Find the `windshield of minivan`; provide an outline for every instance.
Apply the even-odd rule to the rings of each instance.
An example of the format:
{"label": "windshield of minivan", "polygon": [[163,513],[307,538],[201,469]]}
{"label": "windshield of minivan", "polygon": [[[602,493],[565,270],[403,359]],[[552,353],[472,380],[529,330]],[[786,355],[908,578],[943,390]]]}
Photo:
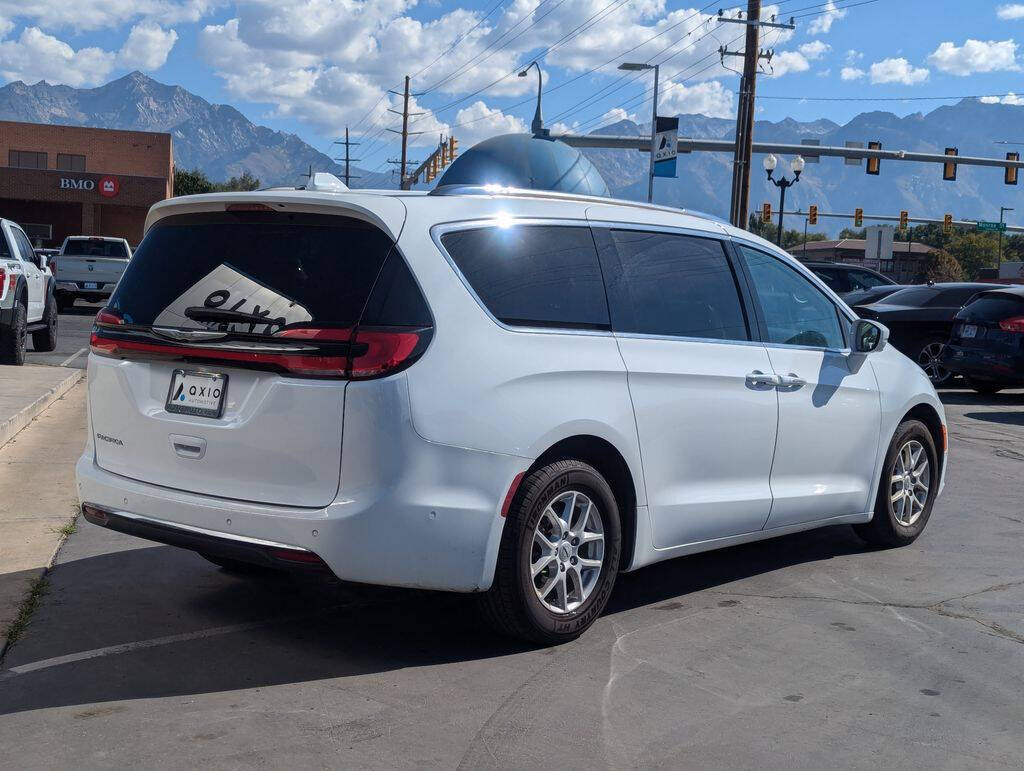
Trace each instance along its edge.
{"label": "windshield of minivan", "polygon": [[71,239],[66,243],[64,252],[66,255],[104,257],[113,258],[128,259],[129,255],[124,243],[120,241],[112,241],[100,239]]}

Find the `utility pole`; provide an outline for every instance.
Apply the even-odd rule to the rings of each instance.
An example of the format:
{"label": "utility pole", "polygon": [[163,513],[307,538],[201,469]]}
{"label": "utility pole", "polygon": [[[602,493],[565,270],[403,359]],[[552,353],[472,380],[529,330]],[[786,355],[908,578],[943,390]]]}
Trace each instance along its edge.
{"label": "utility pole", "polygon": [[996,278],[999,278],[999,274],[1001,269],[1003,238],[1003,231],[1004,213],[1007,211],[1014,211],[1014,209],[1010,207],[1006,207],[1000,206],[1000,220],[999,218],[1000,227],[998,233],[998,240],[997,269]]}
{"label": "utility pole", "polygon": [[353,162],[358,162],[360,159],[350,157],[350,147],[357,146],[362,143],[356,142],[351,142],[349,138],[349,129],[346,125],[344,142],[337,140],[333,144],[344,144],[345,148],[345,153],[344,158],[334,158],[335,161],[344,161],[344,181],[346,186],[350,186],[350,179],[359,179],[358,175],[353,176],[350,172],[350,164]]}
{"label": "utility pole", "polygon": [[411,94],[410,89],[410,76],[406,75],[404,82],[404,92],[400,94],[394,91],[389,91],[389,93],[403,96],[403,109],[401,113],[389,108],[388,111],[402,116],[402,130],[386,129],[394,133],[401,133],[401,151],[399,163],[399,171],[400,189],[405,190],[411,189],[412,181],[407,173],[408,158],[407,153],[409,136],[424,133],[422,132],[409,132],[409,117],[423,114],[422,112],[410,113],[409,106]]}
{"label": "utility pole", "polygon": [[[772,51],[762,52],[759,48],[759,31],[761,27],[794,29],[792,18],[788,24],[760,21],[761,0],[748,0],[747,18],[732,19],[719,15],[718,22],[743,23],[747,25],[743,55],[744,65],[739,87],[730,216],[730,221],[734,226],[745,229],[749,202],[749,186],[752,152],[756,86],[756,79],[759,59],[771,59]],[[720,49],[721,57],[737,54]]]}

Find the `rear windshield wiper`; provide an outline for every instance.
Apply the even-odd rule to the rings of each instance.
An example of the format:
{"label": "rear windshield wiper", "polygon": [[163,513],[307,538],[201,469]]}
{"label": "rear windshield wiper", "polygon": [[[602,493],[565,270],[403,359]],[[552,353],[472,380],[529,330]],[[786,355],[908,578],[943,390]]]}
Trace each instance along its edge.
{"label": "rear windshield wiper", "polygon": [[184,314],[187,318],[197,321],[203,321],[220,322],[230,324],[247,323],[254,326],[261,325],[284,327],[285,323],[285,318],[272,318],[268,315],[263,315],[228,309],[192,306],[184,309]]}

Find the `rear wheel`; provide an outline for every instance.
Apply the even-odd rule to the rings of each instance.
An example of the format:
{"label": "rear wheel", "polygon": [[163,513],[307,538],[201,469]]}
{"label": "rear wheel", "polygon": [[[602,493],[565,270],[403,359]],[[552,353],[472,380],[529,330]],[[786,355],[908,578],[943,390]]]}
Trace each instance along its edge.
{"label": "rear wheel", "polygon": [[26,317],[27,313],[25,305],[17,301],[12,311],[10,326],[5,328],[0,326],[0,364],[23,365],[25,360],[26,344]]}
{"label": "rear wheel", "polygon": [[934,386],[946,385],[954,376],[940,363],[940,358],[945,345],[945,339],[934,338],[922,344],[916,357],[916,361],[925,372]]}
{"label": "rear wheel", "polygon": [[57,343],[58,319],[58,310],[54,296],[49,295],[47,301],[43,320],[46,324],[46,328],[32,333],[33,349],[38,352],[50,352],[56,349]]}
{"label": "rear wheel", "polygon": [[928,522],[939,483],[939,468],[937,452],[930,432],[924,424],[917,420],[905,420],[898,428],[891,442],[883,468],[873,518],[870,522],[853,526],[857,534],[871,545],[884,548],[908,545],[918,537]]}
{"label": "rear wheel", "polygon": [[512,503],[502,537],[493,585],[480,599],[481,610],[488,623],[500,633],[544,644],[557,644],[573,640],[591,626],[604,609],[617,576],[621,544],[620,519],[615,497],[606,480],[592,467],[578,460],[561,460],[534,471],[524,479]]}
{"label": "rear wheel", "polygon": [[980,394],[984,394],[989,395],[997,393],[1002,390],[1005,386],[1001,383],[993,381],[980,380],[968,377],[967,382],[970,388]]}

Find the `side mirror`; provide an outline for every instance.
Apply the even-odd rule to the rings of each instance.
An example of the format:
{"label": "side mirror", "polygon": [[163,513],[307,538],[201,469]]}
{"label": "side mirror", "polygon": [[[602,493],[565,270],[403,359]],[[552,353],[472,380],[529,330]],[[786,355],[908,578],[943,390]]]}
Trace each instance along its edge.
{"label": "side mirror", "polygon": [[43,255],[33,252],[31,259],[34,264],[41,270],[45,270],[46,264],[46,259]]}
{"label": "side mirror", "polygon": [[857,353],[868,353],[881,351],[888,341],[889,331],[885,326],[873,321],[861,319],[856,322],[854,329],[854,340],[853,350]]}

